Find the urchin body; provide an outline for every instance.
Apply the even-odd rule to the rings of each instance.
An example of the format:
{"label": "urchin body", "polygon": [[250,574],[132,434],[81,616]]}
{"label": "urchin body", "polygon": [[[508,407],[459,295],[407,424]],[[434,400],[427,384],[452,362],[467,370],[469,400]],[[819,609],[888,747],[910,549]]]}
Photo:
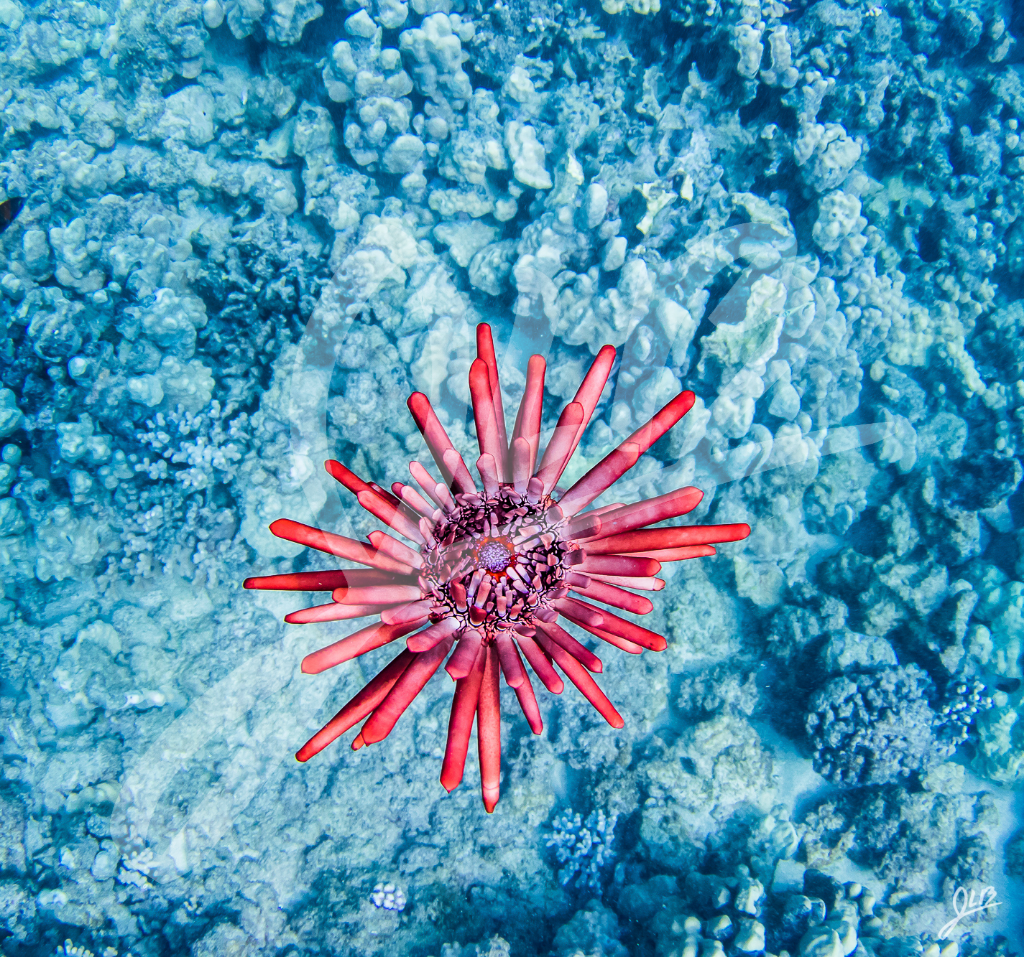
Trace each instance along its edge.
{"label": "urchin body", "polygon": [[361,542],[284,519],[271,524],[273,534],[359,564],[362,568],[246,579],[245,587],[332,592],[332,601],[287,615],[292,624],[376,616],[380,620],[304,658],[302,670],[314,674],[403,638],[407,646],[298,751],[297,759],[307,760],[362,720],[353,749],[382,740],[441,665],[456,682],[440,782],[450,791],[461,782],[474,720],[477,728],[483,801],[491,812],[500,793],[500,675],[514,692],[533,732],[540,733],[544,724],[523,658],[549,692],[561,693],[563,672],[614,728],[625,722],[591,676],[603,670],[601,659],[559,623],[560,619],[628,653],[665,649],[665,638],[593,602],[639,616],[653,611],[652,601],[637,592],[661,590],[661,563],[713,555],[712,543],[734,541],[749,535],[748,525],[649,527],[689,512],[701,501],[702,493],[691,486],[630,505],[590,506],[693,406],[694,394],[683,391],[563,493],[556,488],[597,406],[614,364],[615,349],[603,347],[573,399],[563,410],[541,456],[540,448],[545,362],[539,355],[530,358],[525,391],[511,438],[507,434],[490,328],[482,324],[477,331],[478,355],[468,376],[480,453],[476,463],[479,487],[424,395],[414,392],[408,406],[440,473],[440,481],[418,462],[409,463],[415,486],[394,482],[390,491],[361,479],[336,460],[325,463],[329,473],[354,494],[362,506],[406,541],[378,529]]}

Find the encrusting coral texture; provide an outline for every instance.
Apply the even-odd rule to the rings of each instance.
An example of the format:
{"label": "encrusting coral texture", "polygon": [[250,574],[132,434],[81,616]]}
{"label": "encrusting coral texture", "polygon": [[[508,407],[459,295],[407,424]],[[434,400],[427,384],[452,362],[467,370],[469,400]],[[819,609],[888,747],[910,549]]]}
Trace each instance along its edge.
{"label": "encrusting coral texture", "polygon": [[356,496],[361,506],[416,547],[410,547],[382,530],[369,533],[368,544],[282,518],[271,525],[273,534],[364,566],[357,570],[304,572],[246,579],[245,588],[332,592],[332,602],[292,613],[285,621],[303,623],[379,616],[380,621],[304,658],[302,669],[315,674],[404,637],[407,646],[296,753],[304,762],[365,718],[352,749],[382,740],[441,665],[456,682],[440,783],[450,791],[461,783],[475,717],[484,805],[490,813],[499,800],[501,763],[499,672],[515,693],[532,732],[542,732],[541,715],[523,657],[546,688],[557,695],[564,686],[555,664],[614,728],[625,722],[590,674],[602,671],[602,661],[558,623],[561,617],[619,649],[636,654],[665,649],[665,638],[590,601],[642,616],[654,610],[652,602],[636,592],[661,590],[660,564],[715,554],[714,544],[747,538],[748,524],[647,527],[692,511],[704,494],[689,486],[646,501],[585,509],[616,482],[695,404],[693,392],[681,392],[562,494],[557,486],[598,404],[617,355],[612,345],[601,348],[573,399],[562,412],[542,456],[539,451],[546,360],[538,355],[529,360],[525,391],[510,441],[507,434],[490,326],[477,326],[477,355],[468,375],[480,455],[476,462],[481,491],[424,394],[414,392],[407,404],[444,480],[438,482],[419,461],[410,463],[410,473],[421,490],[396,482],[390,491],[362,480],[337,461],[326,462],[327,471]]}

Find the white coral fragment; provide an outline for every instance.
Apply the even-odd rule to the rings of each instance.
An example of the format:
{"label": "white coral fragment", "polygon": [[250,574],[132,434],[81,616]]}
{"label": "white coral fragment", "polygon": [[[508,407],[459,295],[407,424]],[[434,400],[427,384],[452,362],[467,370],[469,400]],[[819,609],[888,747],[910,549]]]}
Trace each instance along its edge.
{"label": "white coral fragment", "polygon": [[525,186],[536,189],[550,189],[552,185],[552,178],[545,168],[545,152],[543,146],[537,141],[535,129],[531,126],[515,121],[511,121],[505,125],[505,146],[512,160],[514,178]]}

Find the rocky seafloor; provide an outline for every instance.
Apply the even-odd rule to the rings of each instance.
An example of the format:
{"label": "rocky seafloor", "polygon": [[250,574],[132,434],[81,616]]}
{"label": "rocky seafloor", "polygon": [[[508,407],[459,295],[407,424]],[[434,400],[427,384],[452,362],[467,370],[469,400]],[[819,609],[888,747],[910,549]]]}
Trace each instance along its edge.
{"label": "rocky seafloor", "polygon": [[[0,0],[0,197],[25,203],[0,236],[0,559],[3,668],[0,672],[0,951],[13,957],[331,955],[670,957],[1012,954],[1024,937],[1023,521],[1024,286],[1024,6],[1007,1],[606,0],[571,6],[531,0]],[[451,688],[436,677],[383,745],[353,753],[341,742],[305,766],[292,753],[387,657],[314,677],[298,672],[303,654],[338,637],[341,625],[283,625],[297,598],[241,590],[243,576],[322,567],[266,527],[281,515],[361,536],[373,526],[320,469],[330,455],[382,484],[399,479],[424,449],[403,401],[416,388],[436,401],[457,446],[475,442],[466,379],[477,321],[490,322],[500,345],[506,409],[518,401],[530,352],[548,356],[548,426],[602,343],[620,346],[620,361],[582,449],[577,475],[684,386],[698,404],[616,493],[639,498],[693,483],[707,492],[697,518],[752,524],[750,539],[671,569],[650,621],[670,639],[664,654],[607,655],[602,684],[627,720],[614,732],[574,691],[541,700],[546,732],[537,738],[507,702],[502,802],[487,816],[472,778],[450,796],[437,783]],[[957,891],[991,887],[1000,902],[941,932],[958,911]]]}

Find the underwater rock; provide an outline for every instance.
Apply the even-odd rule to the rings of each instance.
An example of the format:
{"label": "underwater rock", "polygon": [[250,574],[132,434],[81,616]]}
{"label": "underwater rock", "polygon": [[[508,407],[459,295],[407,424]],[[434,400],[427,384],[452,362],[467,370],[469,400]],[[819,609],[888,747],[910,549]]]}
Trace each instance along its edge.
{"label": "underwater rock", "polygon": [[844,629],[841,633],[832,635],[822,650],[821,655],[822,664],[828,674],[839,674],[854,670],[870,670],[897,666],[896,656],[891,644],[882,638],[856,634]]}
{"label": "underwater rock", "polygon": [[512,160],[513,175],[522,185],[535,189],[550,189],[552,185],[551,176],[544,167],[545,153],[543,146],[537,141],[534,127],[513,121],[505,127],[505,145]]}
{"label": "underwater rock", "polygon": [[845,898],[845,892],[842,883],[830,876],[816,869],[810,868],[805,872],[803,880],[803,891],[806,896],[813,899],[819,899],[824,902],[827,914],[831,914],[839,902]]}
{"label": "underwater rock", "polygon": [[1024,469],[1017,459],[992,453],[984,453],[962,461],[950,473],[945,483],[947,494],[952,502],[972,511],[994,507],[1014,493],[1020,484]]}
{"label": "underwater rock", "polygon": [[7,437],[16,431],[21,425],[24,416],[17,404],[14,392],[10,389],[1,389],[0,394],[0,437]]}
{"label": "underwater rock", "polygon": [[[441,242],[448,246],[453,259],[462,267],[468,267],[478,252],[494,243],[498,236],[498,229],[475,221],[464,223],[455,222],[438,224],[434,229],[434,236]],[[496,275],[485,278],[482,274],[485,268],[483,259],[470,272],[470,280],[474,285],[487,291],[495,287],[499,290],[490,294],[495,295],[500,293],[501,284]]]}
{"label": "underwater rock", "polygon": [[600,954],[604,957],[626,957],[628,951],[619,941],[621,932],[618,920],[613,912],[605,907],[597,900],[593,900],[585,907],[576,912],[572,919],[560,927],[554,936],[553,953],[560,957],[567,957],[580,952]]}
{"label": "underwater rock", "polygon": [[490,244],[479,250],[472,258],[469,264],[469,280],[472,285],[492,296],[500,296],[506,288],[516,254],[516,244],[508,239]]}
{"label": "underwater rock", "polygon": [[834,929],[825,925],[809,929],[800,940],[799,951],[800,957],[842,957],[847,953],[839,936]]}
{"label": "underwater rock", "polygon": [[978,753],[973,763],[978,772],[999,784],[1016,785],[1024,776],[1024,729],[1020,716],[1022,693],[1009,694],[1003,691],[996,691],[992,696],[994,707],[978,719]]}

